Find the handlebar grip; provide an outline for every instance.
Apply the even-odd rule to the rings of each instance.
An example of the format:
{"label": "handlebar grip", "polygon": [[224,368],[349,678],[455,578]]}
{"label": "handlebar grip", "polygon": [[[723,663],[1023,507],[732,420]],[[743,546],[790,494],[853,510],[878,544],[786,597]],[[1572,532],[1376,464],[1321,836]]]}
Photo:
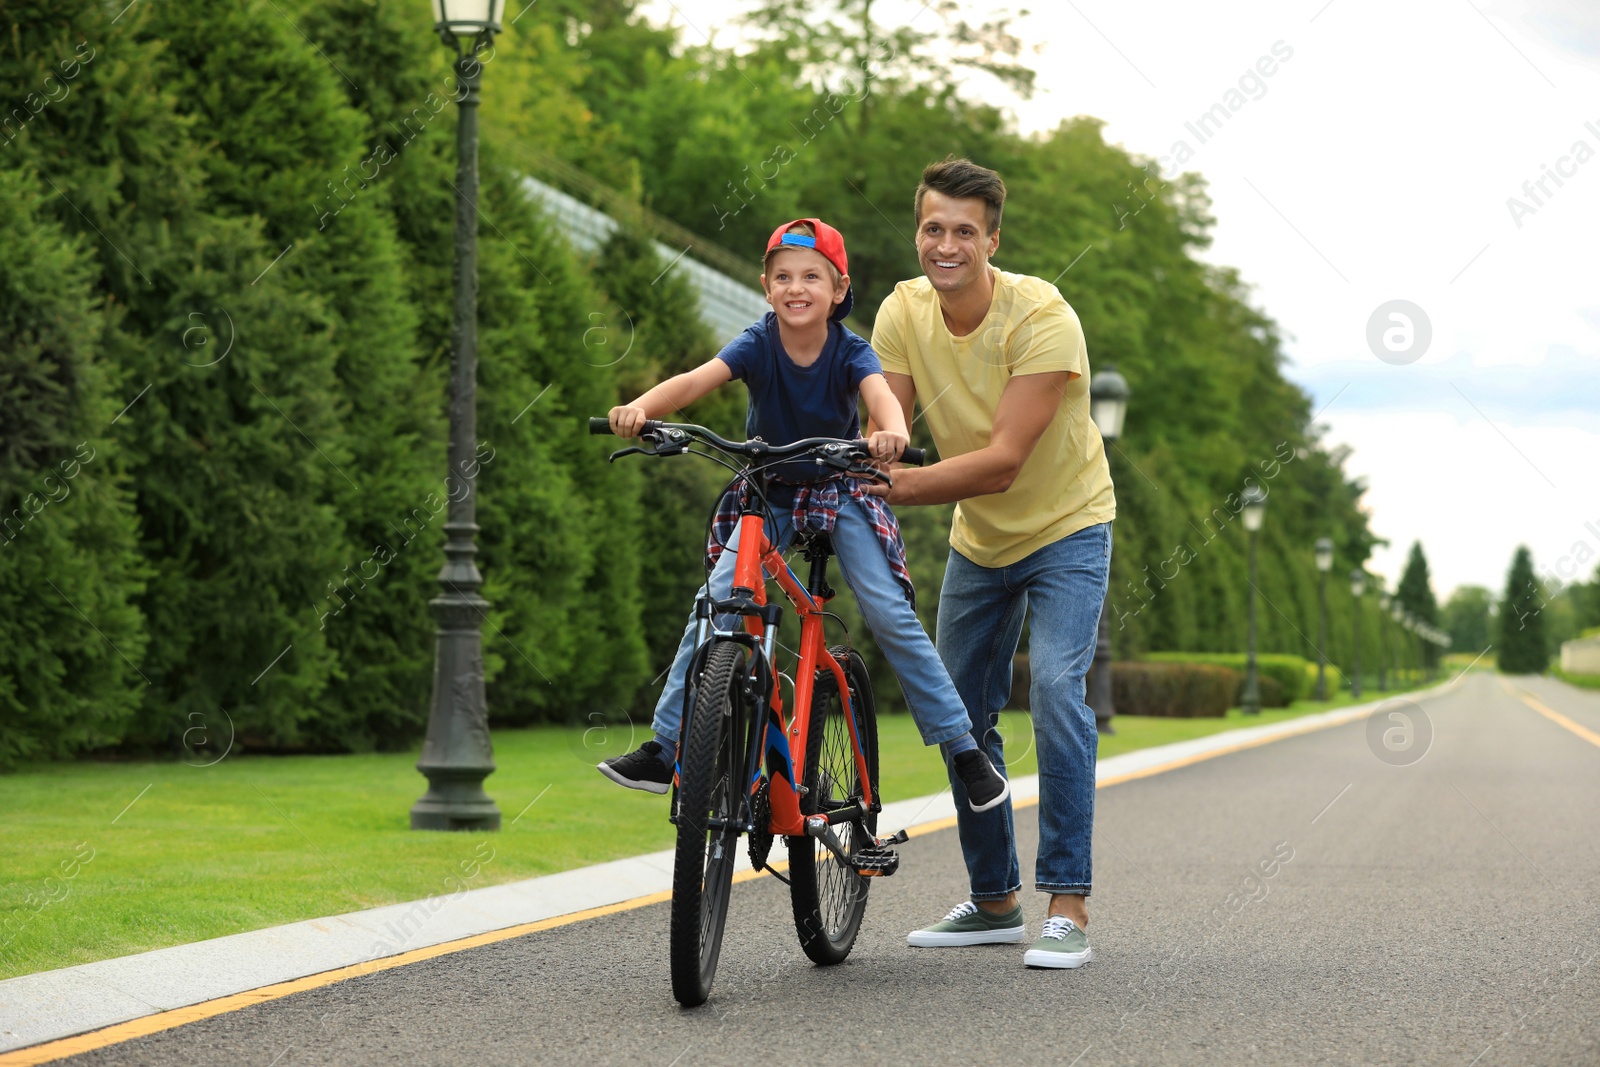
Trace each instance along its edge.
{"label": "handlebar grip", "polygon": [[[607,435],[613,433],[608,418],[602,417],[589,417],[588,422],[589,434],[594,435]],[[660,430],[663,424],[660,420],[646,420],[642,428],[641,433],[652,433]]]}
{"label": "handlebar grip", "polygon": [[909,466],[923,466],[928,456],[925,449],[907,446],[903,451],[899,461]]}

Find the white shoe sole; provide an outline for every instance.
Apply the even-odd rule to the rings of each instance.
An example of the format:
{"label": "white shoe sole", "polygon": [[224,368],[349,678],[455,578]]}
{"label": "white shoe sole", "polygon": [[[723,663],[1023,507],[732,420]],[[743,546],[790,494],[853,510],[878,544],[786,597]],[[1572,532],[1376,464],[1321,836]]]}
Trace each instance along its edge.
{"label": "white shoe sole", "polygon": [[670,783],[662,783],[639,781],[626,778],[604,763],[596,764],[598,770],[610,780],[624,787],[661,795],[667,793],[670,787]]}
{"label": "white shoe sole", "polygon": [[1024,966],[1038,968],[1067,969],[1077,969],[1093,959],[1092,945],[1080,953],[1067,953],[1045,950],[1031,949],[1024,954]]}
{"label": "white shoe sole", "polygon": [[907,937],[907,945],[914,947],[957,947],[1003,943],[1020,943],[1025,940],[1026,932],[1024,925],[1013,928],[968,932],[935,932],[924,930],[912,931]]}
{"label": "white shoe sole", "polygon": [[991,810],[1003,803],[1010,797],[1011,793],[1009,786],[1009,782],[1007,782],[1001,794],[988,803],[982,806],[978,806],[972,805],[969,798],[969,808],[976,813],[982,813]]}

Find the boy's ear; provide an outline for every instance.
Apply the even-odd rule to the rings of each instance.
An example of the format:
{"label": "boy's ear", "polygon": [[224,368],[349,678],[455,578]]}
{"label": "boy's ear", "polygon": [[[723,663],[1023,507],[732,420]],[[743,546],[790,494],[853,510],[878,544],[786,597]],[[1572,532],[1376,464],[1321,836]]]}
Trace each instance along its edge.
{"label": "boy's ear", "polygon": [[849,290],[851,284],[849,275],[841,275],[840,279],[835,288],[832,303],[836,305],[842,302],[845,295]]}

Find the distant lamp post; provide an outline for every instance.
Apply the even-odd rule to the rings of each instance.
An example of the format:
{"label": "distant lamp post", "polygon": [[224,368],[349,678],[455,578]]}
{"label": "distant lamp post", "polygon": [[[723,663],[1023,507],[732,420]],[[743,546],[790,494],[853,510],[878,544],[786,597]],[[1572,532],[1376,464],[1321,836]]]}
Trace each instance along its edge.
{"label": "distant lamp post", "polygon": [[1354,645],[1352,657],[1351,692],[1352,698],[1359,699],[1362,692],[1361,663],[1361,623],[1362,597],[1365,590],[1365,575],[1361,569],[1357,568],[1350,571],[1350,588],[1354,604]]}
{"label": "distant lamp post", "polygon": [[1401,627],[1404,632],[1401,638],[1401,643],[1404,650],[1406,659],[1409,667],[1414,657],[1414,644],[1410,636],[1414,633],[1412,620],[1410,615],[1399,602],[1395,601],[1392,605],[1389,613],[1397,625]]}
{"label": "distant lamp post", "polygon": [[475,56],[500,31],[501,0],[433,0],[436,28],[446,47],[454,49],[459,109],[455,211],[454,307],[448,455],[450,489],[465,483],[466,492],[449,492],[444,565],[438,576],[441,594],[429,603],[438,626],[432,696],[427,731],[418,768],[429,780],[428,790],[410,810],[413,830],[497,830],[502,816],[481,783],[495,768],[488,726],[480,627],[490,605],[478,592],[483,580],[475,562],[476,454],[478,111],[482,64]]}
{"label": "distant lamp post", "polygon": [[1333,564],[1334,546],[1331,538],[1321,537],[1315,544],[1315,561],[1319,572],[1318,587],[1319,613],[1318,648],[1318,670],[1314,700],[1321,701],[1327,700],[1326,677],[1327,656],[1326,651],[1328,637],[1326,588],[1327,578]]}
{"label": "distant lamp post", "polygon": [[[1389,593],[1380,591],[1378,595],[1380,635],[1379,650],[1378,686],[1379,692],[1386,692],[1388,688],[1388,670],[1390,658],[1389,616],[1391,599]],[[1400,655],[1396,649],[1395,664],[1396,684],[1398,685]]]}
{"label": "distant lamp post", "polygon": [[1248,636],[1246,674],[1242,705],[1243,712],[1248,715],[1259,714],[1261,709],[1257,657],[1257,611],[1258,583],[1257,544],[1264,517],[1267,495],[1259,485],[1246,486],[1242,496],[1242,520],[1249,537],[1248,556],[1248,571],[1250,588],[1248,618]]}
{"label": "distant lamp post", "polygon": [[[1088,701],[1095,714],[1098,733],[1114,734],[1111,723],[1114,713],[1112,678],[1112,645],[1109,627],[1109,580],[1099,619],[1095,652],[1088,678],[1087,691]],[[1090,415],[1107,446],[1114,444],[1121,434],[1131,391],[1125,378],[1109,364],[1091,377],[1090,392]]]}

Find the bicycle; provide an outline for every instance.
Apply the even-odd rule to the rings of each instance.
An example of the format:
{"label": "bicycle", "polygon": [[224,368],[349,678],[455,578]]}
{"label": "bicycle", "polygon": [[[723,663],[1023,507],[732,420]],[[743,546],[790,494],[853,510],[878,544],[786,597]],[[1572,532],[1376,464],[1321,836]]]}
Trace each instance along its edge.
{"label": "bicycle", "polygon": [[[734,443],[701,426],[648,421],[641,436],[650,447],[625,447],[609,457],[695,455],[721,462],[736,473],[723,492],[748,485],[747,503],[741,508],[732,595],[723,601],[704,594],[696,600],[696,653],[688,674],[670,818],[677,828],[671,913],[670,950],[673,995],[685,1007],[708,1000],[720,953],[739,835],[747,835],[752,866],[788,882],[796,928],[803,951],[817,965],[840,964],[853,948],[864,912],[869,878],[891,876],[898,868],[896,845],[908,840],[904,830],[880,840],[876,714],[870,679],[860,654],[846,645],[825,647],[823,625],[833,595],[825,574],[832,548],[825,534],[798,535],[796,541],[811,568],[804,586],[765,535],[767,472],[810,455],[818,464],[848,475],[888,482],[888,476],[871,464],[866,442],[814,437],[777,447],[758,440]],[[779,586],[802,623],[794,677],[779,674],[773,657],[783,606],[767,601],[768,578]],[[789,858],[788,878],[766,863],[778,835],[784,836]],[[786,716],[778,678],[790,681],[794,708]],[[924,450],[907,447],[901,461],[921,466]],[[740,616],[744,629],[719,630],[717,620]],[[591,434],[612,433],[605,418],[589,419]],[[697,442],[716,452],[691,450]],[[725,460],[747,460],[741,468]]]}

